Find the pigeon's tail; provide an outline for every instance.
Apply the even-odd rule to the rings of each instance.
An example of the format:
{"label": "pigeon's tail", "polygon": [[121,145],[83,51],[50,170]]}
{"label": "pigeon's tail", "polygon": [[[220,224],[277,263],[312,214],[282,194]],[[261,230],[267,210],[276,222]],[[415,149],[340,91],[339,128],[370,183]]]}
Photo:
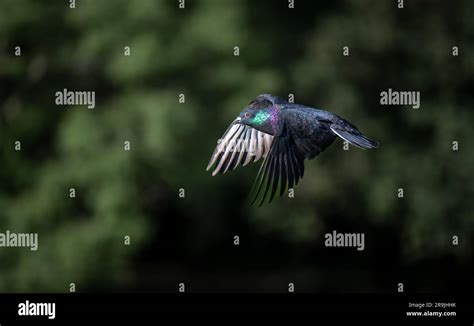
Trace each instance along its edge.
{"label": "pigeon's tail", "polygon": [[347,141],[353,145],[366,149],[370,149],[377,148],[378,144],[377,142],[368,138],[351,125],[342,126],[338,124],[332,124],[330,128],[337,135],[343,139]]}

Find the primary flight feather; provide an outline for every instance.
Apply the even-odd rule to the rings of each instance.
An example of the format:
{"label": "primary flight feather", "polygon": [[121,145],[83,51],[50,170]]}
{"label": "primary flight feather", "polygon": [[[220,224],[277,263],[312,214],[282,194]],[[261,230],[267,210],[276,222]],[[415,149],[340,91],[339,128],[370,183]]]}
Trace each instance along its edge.
{"label": "primary flight feather", "polygon": [[304,172],[304,160],[313,158],[323,151],[339,137],[358,147],[366,149],[377,148],[378,144],[365,136],[353,125],[339,116],[326,111],[288,102],[279,97],[268,94],[263,94],[254,99],[239,115],[230,125],[219,141],[209,162],[207,171],[214,167],[212,175],[222,174],[235,168],[240,164],[244,166],[250,162],[254,162],[264,158],[254,183],[253,191],[254,197],[252,204],[260,197],[261,206],[267,197],[270,203],[277,193],[280,197],[286,190],[294,187],[303,176]]}

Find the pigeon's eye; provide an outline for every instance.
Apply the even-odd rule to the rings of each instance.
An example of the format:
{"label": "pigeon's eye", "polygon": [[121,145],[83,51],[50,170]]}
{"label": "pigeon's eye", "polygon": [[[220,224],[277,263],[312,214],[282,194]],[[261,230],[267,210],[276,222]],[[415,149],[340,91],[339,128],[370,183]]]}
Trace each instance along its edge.
{"label": "pigeon's eye", "polygon": [[244,118],[248,118],[252,115],[251,114],[250,112],[246,112],[244,115]]}

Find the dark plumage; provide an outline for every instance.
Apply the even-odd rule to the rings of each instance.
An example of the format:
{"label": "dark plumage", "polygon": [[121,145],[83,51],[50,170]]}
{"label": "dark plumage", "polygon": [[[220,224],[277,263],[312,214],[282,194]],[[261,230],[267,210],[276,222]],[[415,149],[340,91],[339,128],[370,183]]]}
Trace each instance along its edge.
{"label": "dark plumage", "polygon": [[293,188],[304,175],[304,159],[312,159],[333,143],[337,136],[361,148],[369,149],[378,147],[377,142],[369,139],[360,132],[356,127],[339,116],[323,110],[315,109],[301,105],[290,103],[279,97],[267,94],[263,94],[254,99],[239,115],[232,123],[219,141],[208,165],[207,170],[214,166],[213,175],[221,174],[234,169],[241,163],[244,167],[251,161],[256,161],[263,157],[264,159],[256,178],[253,189],[254,197],[252,204],[261,195],[260,206],[268,197],[270,203],[276,194],[282,195],[286,189]]}

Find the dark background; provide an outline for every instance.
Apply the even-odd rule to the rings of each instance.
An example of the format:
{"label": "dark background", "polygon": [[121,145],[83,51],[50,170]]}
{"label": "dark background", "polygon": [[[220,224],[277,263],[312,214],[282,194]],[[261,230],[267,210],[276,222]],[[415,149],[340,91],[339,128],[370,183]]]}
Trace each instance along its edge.
{"label": "dark background", "polygon": [[[177,292],[180,281],[186,283],[186,292],[287,292],[289,282],[295,283],[295,292],[353,293],[396,292],[399,281],[404,283],[405,292],[473,292],[473,150],[474,25],[472,1],[405,1],[404,9],[397,9],[397,1],[295,1],[295,9],[288,9],[288,1],[186,0],[186,9],[178,9],[178,1],[106,1],[78,0],[73,10],[67,1],[6,0],[0,3],[0,232],[39,232],[39,251],[22,248],[0,248],[0,292],[67,292],[72,281],[78,292],[117,291]],[[305,177],[295,189],[295,198],[284,197],[260,208],[248,206],[247,196],[258,169],[258,163],[215,178],[204,170],[218,138],[241,109],[260,93],[270,93],[284,97],[294,93],[295,102],[325,109],[344,117],[382,144],[376,151],[363,151],[353,147],[344,152],[340,139],[316,159],[306,163]],[[96,91],[96,108],[56,106],[54,93],[63,89]],[[407,106],[380,106],[380,92],[388,89],[421,91],[421,107],[417,110]],[[324,247],[325,232],[365,232],[365,249]],[[17,139],[22,142],[22,151],[13,150]],[[21,46],[21,57],[14,56],[14,46]],[[69,198],[69,188],[76,188],[76,199]],[[350,56],[342,56],[342,47],[349,46]],[[131,56],[124,56],[124,46],[131,46]],[[124,141],[131,141],[131,151],[124,151]],[[130,246],[123,245],[125,235],[132,237]],[[240,236],[240,246],[233,246],[234,235]],[[459,245],[453,247],[452,236],[459,236]],[[404,198],[397,198],[398,188],[404,188]],[[453,45],[459,48],[459,56],[452,56]],[[453,140],[459,142],[459,151],[452,150]],[[240,56],[233,56],[234,46],[239,46]],[[180,93],[185,94],[185,103],[177,102]],[[185,198],[179,198],[179,188],[185,189]]]}

